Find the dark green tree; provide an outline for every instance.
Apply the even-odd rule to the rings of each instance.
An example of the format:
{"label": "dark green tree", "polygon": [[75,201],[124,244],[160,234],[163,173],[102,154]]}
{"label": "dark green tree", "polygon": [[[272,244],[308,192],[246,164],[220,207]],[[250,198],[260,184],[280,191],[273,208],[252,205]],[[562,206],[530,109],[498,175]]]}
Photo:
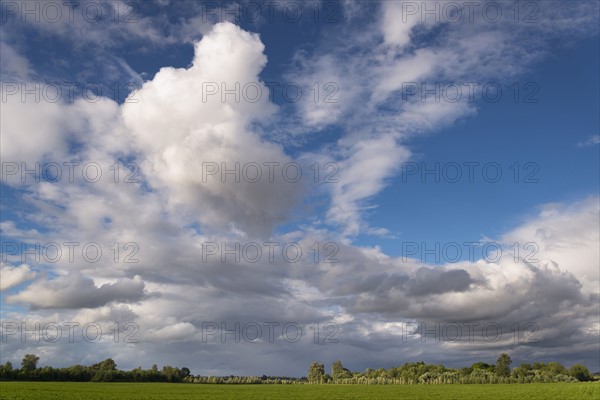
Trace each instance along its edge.
{"label": "dark green tree", "polygon": [[109,358],[99,363],[93,365],[92,368],[96,368],[105,371],[103,370],[113,371],[117,369],[117,365],[115,361],[111,358]]}
{"label": "dark green tree", "polygon": [[39,357],[33,354],[26,354],[22,360],[21,367],[23,371],[28,373],[34,371],[37,367],[37,362],[39,361]]}
{"label": "dark green tree", "polygon": [[162,373],[167,381],[170,382],[180,382],[182,378],[180,369],[172,366],[166,365],[167,366],[163,366]]}
{"label": "dark green tree", "polygon": [[496,365],[496,372],[498,376],[507,377],[509,377],[511,373],[510,369],[510,365],[512,361],[509,355],[505,353],[502,353],[497,360]]}
{"label": "dark green tree", "polygon": [[478,362],[473,364],[472,363],[471,369],[474,370],[482,370],[491,371],[493,366],[487,363],[483,362]]}
{"label": "dark green tree", "polygon": [[569,374],[580,381],[589,381],[593,380],[593,378],[587,367],[581,364],[577,363],[572,366],[569,371]]}
{"label": "dark green tree", "polygon": [[568,373],[567,369],[561,364],[557,362],[548,362],[547,367],[548,371],[552,373],[554,375],[562,374],[563,375],[567,375]]}
{"label": "dark green tree", "polygon": [[12,363],[8,360],[4,365],[0,366],[0,378],[5,379],[12,379],[14,375],[14,371]]}

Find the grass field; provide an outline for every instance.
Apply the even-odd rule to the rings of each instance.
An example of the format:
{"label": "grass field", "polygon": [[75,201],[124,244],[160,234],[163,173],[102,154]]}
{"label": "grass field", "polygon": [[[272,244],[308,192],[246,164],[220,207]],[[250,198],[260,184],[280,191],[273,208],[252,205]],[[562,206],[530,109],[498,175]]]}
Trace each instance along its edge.
{"label": "grass field", "polygon": [[250,399],[254,400],[273,399],[334,399],[338,400],[359,399],[410,399],[429,400],[463,399],[474,400],[484,399],[505,400],[547,400],[551,399],[570,400],[600,399],[600,383],[501,384],[489,385],[417,385],[413,386],[387,385],[374,386],[356,385],[214,385],[147,383],[74,383],[52,382],[0,382],[0,398],[8,400],[27,399],[101,400],[108,399],[172,400],[193,399]]}

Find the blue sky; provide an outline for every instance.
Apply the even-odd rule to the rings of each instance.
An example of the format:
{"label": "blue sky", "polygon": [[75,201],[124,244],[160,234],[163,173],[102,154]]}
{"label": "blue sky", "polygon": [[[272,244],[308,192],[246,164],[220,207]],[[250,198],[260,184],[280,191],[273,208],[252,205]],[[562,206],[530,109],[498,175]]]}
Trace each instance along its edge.
{"label": "blue sky", "polygon": [[[494,361],[500,351],[508,351],[516,363],[555,359],[569,365],[579,361],[599,371],[598,349],[600,132],[598,2],[537,2],[534,22],[512,18],[513,3],[496,2],[505,16],[495,23],[478,8],[473,21],[453,22],[443,15],[436,21],[414,11],[412,2],[323,1],[310,3],[319,13],[296,1],[283,2],[251,22],[244,16],[256,3],[221,2],[219,9],[206,9],[206,3],[162,0],[130,3],[88,1],[54,21],[39,8],[37,21],[24,16],[24,3],[3,4],[1,33],[2,133],[1,229],[2,235],[2,322],[27,324],[74,321],[108,327],[117,322],[134,322],[139,328],[139,343],[113,343],[107,330],[103,341],[37,343],[10,336],[3,345],[1,360],[17,363],[26,352],[39,352],[44,365],[92,363],[112,356],[122,368],[168,364],[187,366],[196,374],[304,374],[309,362],[341,360],[351,369],[387,367],[418,359],[461,366],[477,361]],[[407,345],[399,335],[404,323],[458,323],[476,320],[482,325],[495,322],[509,332],[514,323],[535,322],[540,329],[537,343],[489,342],[423,342],[417,333]],[[339,343],[314,343],[308,333],[293,344],[280,334],[277,341],[203,342],[205,323],[243,324],[268,321],[293,322],[309,333],[311,325],[334,323],[339,329]],[[22,167],[58,165],[63,177],[56,182],[19,178]],[[57,260],[41,252],[41,261],[12,249],[34,243],[58,243],[63,253]],[[261,179],[222,177],[222,169],[234,170],[261,167]],[[262,96],[250,101],[241,91],[222,97],[220,90],[237,86],[261,90]],[[106,15],[102,21],[88,21],[80,11],[99,6]],[[61,84],[61,96],[53,102],[44,97],[49,83]],[[297,182],[281,171],[288,164],[303,171]],[[497,259],[481,251],[492,244],[504,250]],[[253,253],[227,249],[256,249],[256,244],[264,257],[251,261]],[[461,256],[441,250],[454,243],[461,247]],[[29,94],[22,100],[22,84],[33,89],[42,101]],[[285,18],[301,6],[304,14],[298,21]],[[66,254],[71,241],[79,243],[72,261]],[[471,256],[463,243],[479,243]],[[299,261],[280,249],[302,252]],[[421,172],[438,168],[441,179]],[[92,88],[98,96],[86,97],[82,87]],[[81,248],[103,253],[96,260]],[[497,87],[503,91],[497,102],[491,100]],[[74,166],[74,180],[67,179],[69,165]],[[137,20],[123,22],[130,11]],[[422,97],[423,88],[438,88]],[[452,183],[457,166],[462,176]],[[461,97],[450,96],[460,86]]]}
{"label": "blue sky", "polygon": [[[599,91],[598,39],[594,38],[566,49],[533,66],[529,72],[518,80],[522,85],[532,82],[538,86],[537,103],[514,103],[514,89],[509,89],[499,103],[479,102],[477,116],[465,120],[441,133],[415,139],[411,144],[418,156],[416,163],[404,168],[411,173],[404,179],[396,178],[381,196],[381,202],[371,218],[374,225],[385,227],[402,235],[397,239],[386,242],[386,251],[394,252],[394,243],[402,240],[433,243],[437,241],[478,241],[484,236],[494,237],[518,225],[541,204],[555,202],[570,202],[597,194],[600,179],[597,146],[577,146],[600,129],[597,112],[600,106],[597,95]],[[488,181],[484,179],[482,168],[487,163],[498,163],[502,168],[503,177],[495,183],[495,168],[490,166]],[[421,174],[426,167],[435,170],[435,163],[440,163],[440,185],[432,184],[435,175],[428,175],[424,181]],[[445,163],[460,163],[462,176],[458,183],[453,183],[455,169],[443,170]],[[474,166],[474,183],[468,181],[468,166],[464,162],[479,162],[480,166]],[[396,224],[389,224],[389,215],[396,215]],[[383,239],[377,238],[370,243],[380,243]],[[525,166],[535,162],[535,166]]]}

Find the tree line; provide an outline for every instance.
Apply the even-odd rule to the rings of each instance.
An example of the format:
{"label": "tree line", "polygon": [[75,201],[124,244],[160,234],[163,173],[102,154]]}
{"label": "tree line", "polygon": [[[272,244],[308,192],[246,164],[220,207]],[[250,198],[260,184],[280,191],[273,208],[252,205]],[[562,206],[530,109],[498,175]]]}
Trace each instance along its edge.
{"label": "tree line", "polygon": [[540,362],[531,363],[523,363],[518,367],[511,369],[512,360],[508,354],[502,352],[494,365],[483,362],[477,362],[468,367],[458,369],[448,368],[440,364],[429,364],[422,362],[405,363],[404,365],[387,369],[381,368],[376,370],[368,368],[363,372],[353,372],[343,367],[341,361],[335,361],[331,367],[331,374],[326,374],[324,365],[318,362],[313,362],[308,370],[308,382],[315,384],[331,383],[338,384],[470,384],[503,383],[536,383],[592,381],[596,379],[583,364],[575,364],[569,369],[557,362],[544,363]]}
{"label": "tree line", "polygon": [[186,368],[178,368],[170,366],[164,366],[160,371],[155,363],[151,369],[144,370],[139,367],[129,371],[118,370],[116,362],[111,358],[89,366],[78,365],[62,368],[56,368],[48,366],[37,368],[39,357],[33,354],[26,354],[22,360],[20,368],[13,368],[12,363],[8,362],[0,366],[0,379],[6,380],[65,381],[88,382],[183,382],[190,374],[190,370]]}
{"label": "tree line", "polygon": [[37,368],[39,357],[33,354],[26,354],[22,360],[20,368],[14,368],[10,362],[0,365],[0,380],[101,382],[159,382],[213,384],[296,384],[300,383],[317,384],[466,384],[511,383],[580,382],[597,380],[583,364],[575,364],[568,369],[558,362],[536,362],[532,364],[526,363],[511,369],[512,360],[508,354],[502,353],[494,365],[479,361],[468,367],[458,369],[448,368],[440,364],[429,364],[422,362],[409,362],[399,367],[374,369],[368,368],[363,372],[353,372],[343,366],[339,360],[331,364],[331,374],[326,373],[324,365],[315,361],[309,367],[307,377],[239,376],[193,376],[187,367],[180,368],[167,365],[159,370],[155,363],[151,369],[136,368],[128,371],[118,370],[115,361],[111,358],[89,366],[78,365],[62,368],[55,368],[48,366]]}
{"label": "tree line", "polygon": [[167,365],[160,369],[155,363],[151,369],[144,369],[140,367],[127,371],[117,369],[117,363],[111,358],[89,366],[78,365],[62,368],[55,368],[50,366],[38,367],[39,357],[33,354],[26,354],[22,359],[21,368],[14,368],[10,361],[0,366],[0,380],[43,381],[105,382],[159,382],[182,383],[245,384],[277,383],[281,384],[307,382],[306,378],[257,376],[192,376],[188,367],[179,368]]}

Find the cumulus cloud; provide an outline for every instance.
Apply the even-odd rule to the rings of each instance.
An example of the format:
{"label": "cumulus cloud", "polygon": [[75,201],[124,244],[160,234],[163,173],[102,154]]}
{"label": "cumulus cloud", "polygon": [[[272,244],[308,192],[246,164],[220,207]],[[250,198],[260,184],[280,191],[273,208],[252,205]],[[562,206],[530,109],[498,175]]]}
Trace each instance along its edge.
{"label": "cumulus cloud", "polygon": [[[598,252],[598,198],[566,207],[548,206],[537,216],[504,236],[506,248],[518,240],[537,244],[536,262],[525,256],[515,259],[515,255],[506,251],[500,259],[493,262],[484,259],[439,266],[419,267],[417,263],[404,260],[366,257],[369,253],[351,255],[353,263],[321,271],[324,276],[315,281],[322,292],[334,291],[339,301],[351,315],[380,314],[390,323],[416,321],[432,328],[437,324],[478,322],[480,329],[487,324],[496,324],[504,332],[515,332],[514,324],[528,325],[537,339],[531,344],[538,347],[572,347],[574,339],[584,347],[591,346],[598,330],[596,317],[599,310],[598,267],[600,260]],[[465,346],[471,348],[488,346],[478,330],[478,341],[463,337]],[[506,336],[502,345],[519,343]],[[399,326],[391,324],[386,333],[391,335]],[[354,283],[348,276],[361,276]],[[385,335],[386,329],[380,326],[379,333]],[[568,320],[577,323],[566,323],[564,315],[569,315]],[[403,268],[404,273],[392,272]]]}
{"label": "cumulus cloud", "polygon": [[550,268],[554,266],[571,273],[578,277],[582,285],[591,293],[597,292],[600,284],[600,272],[598,265],[600,250],[597,245],[600,241],[600,229],[598,225],[600,218],[600,206],[598,197],[593,197],[570,205],[560,204],[547,204],[541,207],[538,215],[517,228],[505,234],[502,239],[506,243],[513,243],[530,244],[529,248],[520,255],[525,259],[534,258]]}
{"label": "cumulus cloud", "polygon": [[31,284],[18,294],[7,296],[7,303],[25,303],[33,309],[70,308],[95,308],[111,302],[133,302],[141,300],[144,295],[144,282],[138,275],[132,279],[122,278],[113,283],[107,283],[100,286],[95,285],[94,280],[79,273],[75,272],[50,280],[40,280]]}
{"label": "cumulus cloud", "polygon": [[[230,23],[220,23],[196,45],[193,65],[188,69],[164,68],[136,94],[140,101],[136,104],[124,104],[123,115],[126,125],[132,132],[144,156],[144,168],[152,184],[169,191],[169,202],[174,207],[185,207],[191,218],[206,226],[219,228],[226,231],[234,227],[252,235],[268,235],[276,224],[284,221],[302,190],[301,184],[291,182],[296,176],[285,177],[283,168],[293,160],[279,146],[261,139],[259,131],[251,128],[251,124],[268,118],[275,110],[268,98],[268,89],[257,77],[267,61],[259,35],[249,33]],[[258,96],[256,101],[235,99],[236,94],[225,95],[223,91],[238,88],[237,96],[244,96],[243,87],[255,90],[249,96]],[[240,179],[240,175],[250,170],[250,179]],[[237,170],[238,177],[224,173]],[[216,90],[217,94],[208,95]],[[253,181],[260,175],[258,182]]]}

